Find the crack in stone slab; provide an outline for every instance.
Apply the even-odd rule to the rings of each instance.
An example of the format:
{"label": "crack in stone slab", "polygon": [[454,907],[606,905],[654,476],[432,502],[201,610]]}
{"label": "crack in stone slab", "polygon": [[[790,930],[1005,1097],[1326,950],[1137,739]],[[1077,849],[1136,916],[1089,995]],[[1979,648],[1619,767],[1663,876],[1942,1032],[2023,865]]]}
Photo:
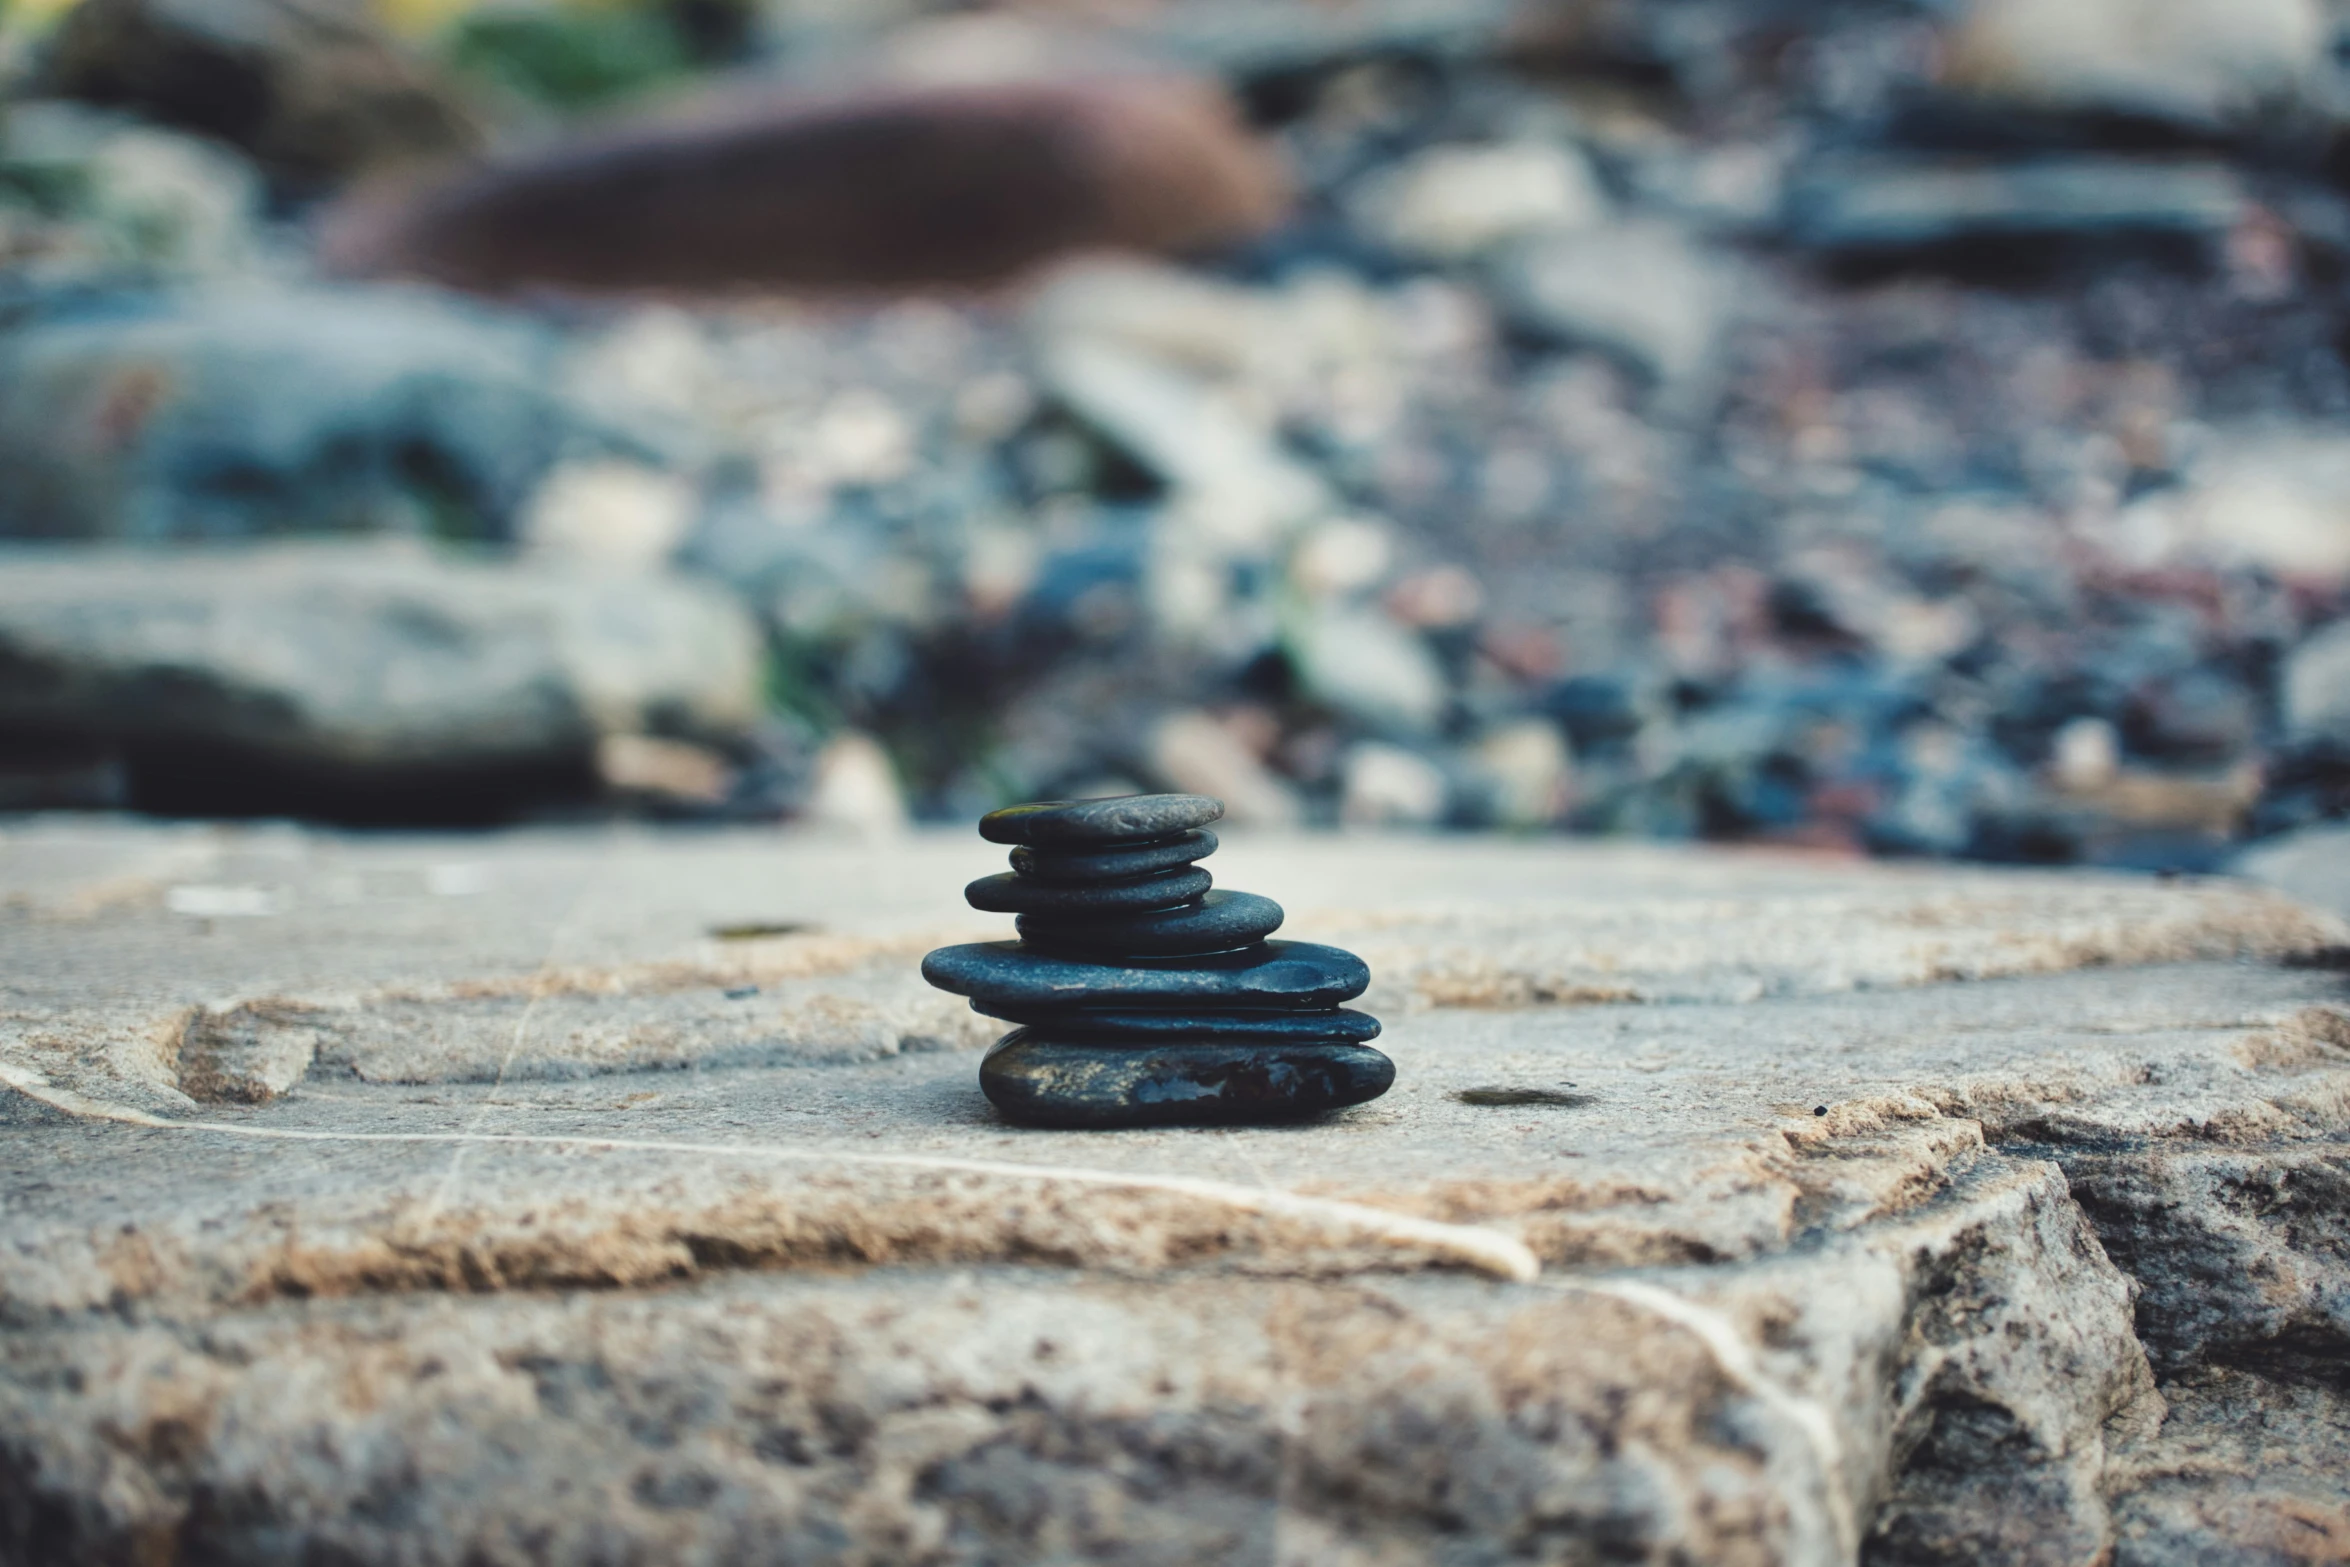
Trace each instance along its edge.
{"label": "crack in stone slab", "polygon": [[49,1089],[33,1075],[0,1063],[0,1083],[68,1114],[155,1129],[275,1141],[365,1144],[456,1145],[597,1149],[758,1161],[808,1161],[1170,1194],[1247,1213],[1339,1228],[1351,1237],[1417,1254],[1414,1260],[1467,1267],[1500,1278],[1524,1281],[1540,1274],[1540,1261],[1515,1237],[1473,1226],[1441,1223],[1347,1202],[1184,1175],[1152,1174],[962,1158],[802,1150],[772,1146],[579,1136],[460,1132],[333,1132],[174,1120]]}

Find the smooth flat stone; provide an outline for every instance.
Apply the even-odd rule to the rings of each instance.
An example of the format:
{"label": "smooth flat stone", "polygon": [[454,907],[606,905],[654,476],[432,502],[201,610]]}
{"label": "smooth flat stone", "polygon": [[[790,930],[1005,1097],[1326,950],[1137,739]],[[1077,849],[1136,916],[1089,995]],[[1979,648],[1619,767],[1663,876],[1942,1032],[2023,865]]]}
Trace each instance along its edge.
{"label": "smooth flat stone", "polygon": [[1214,854],[1219,841],[1211,831],[1195,830],[1174,837],[1130,847],[1087,852],[1051,852],[1022,845],[1012,849],[1009,859],[1015,871],[1024,878],[1049,883],[1068,883],[1129,878],[1186,865]]}
{"label": "smooth flat stone", "polygon": [[1031,1029],[1014,1031],[989,1052],[980,1069],[981,1088],[987,1097],[1007,1118],[1031,1125],[1099,1129],[1178,1124],[1227,1124],[1293,1121],[1372,1100],[1392,1086],[1395,1066],[1385,1055],[1370,1046],[1346,1041],[1251,1046],[1216,1042],[1147,1046],[1055,1038]]}
{"label": "smooth flat stone", "polygon": [[1122,1040],[1171,1041],[1182,1039],[1257,1040],[1273,1043],[1312,1040],[1366,1042],[1381,1034],[1381,1022],[1368,1014],[1344,1009],[1307,1011],[1174,1009],[1050,1008],[974,1004],[974,1009],[983,1015],[1037,1027],[1052,1034]]}
{"label": "smooth flat stone", "polygon": [[1211,823],[1223,815],[1223,803],[1209,797],[1185,794],[1153,794],[1070,801],[1037,802],[1004,808],[981,817],[978,830],[987,841],[1054,849],[1093,849],[1163,838]]}
{"label": "smooth flat stone", "polygon": [[1258,943],[1280,927],[1285,915],[1272,899],[1241,891],[1211,891],[1198,902],[1151,912],[1121,915],[1069,914],[1022,914],[1016,925],[1023,938],[1047,947],[1116,956],[1173,956],[1226,952]]}
{"label": "smooth flat stone", "polygon": [[1132,1007],[1162,1009],[1215,1007],[1293,1009],[1333,1007],[1362,993],[1369,984],[1368,968],[1358,956],[1334,947],[1294,941],[1271,941],[1237,952],[1165,960],[1097,961],[1042,951],[1018,942],[972,943],[936,949],[922,959],[921,974],[932,986],[991,1005]]}
{"label": "smooth flat stone", "polygon": [[1085,917],[1167,909],[1201,898],[1212,886],[1212,874],[1202,869],[1186,868],[1158,873],[1120,882],[1104,882],[1081,886],[1057,885],[1026,880],[1013,873],[1001,873],[973,881],[964,889],[967,902],[975,909],[994,912]]}

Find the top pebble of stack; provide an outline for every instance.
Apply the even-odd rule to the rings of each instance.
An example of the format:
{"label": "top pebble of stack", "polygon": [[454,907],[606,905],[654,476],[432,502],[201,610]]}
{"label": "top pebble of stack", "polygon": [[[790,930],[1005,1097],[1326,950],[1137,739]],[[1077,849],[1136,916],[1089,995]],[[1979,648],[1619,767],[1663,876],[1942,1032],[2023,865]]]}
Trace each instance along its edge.
{"label": "top pebble of stack", "polygon": [[1223,816],[1223,803],[1210,797],[1187,794],[1156,794],[1087,800],[1042,802],[1011,807],[985,815],[978,824],[981,836],[989,842],[1055,849],[1081,849],[1155,840],[1204,826]]}

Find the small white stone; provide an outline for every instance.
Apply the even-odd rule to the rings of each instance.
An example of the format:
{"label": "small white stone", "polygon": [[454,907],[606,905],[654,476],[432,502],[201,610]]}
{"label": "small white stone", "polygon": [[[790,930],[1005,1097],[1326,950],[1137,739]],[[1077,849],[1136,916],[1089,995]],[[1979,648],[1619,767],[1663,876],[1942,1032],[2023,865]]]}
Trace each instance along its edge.
{"label": "small white stone", "polygon": [[1043,554],[1035,534],[1026,529],[999,525],[975,524],[966,538],[962,573],[964,593],[975,613],[986,619],[1008,613],[1026,595],[1036,579]]}
{"label": "small white stone", "polygon": [[1400,251],[1444,259],[1465,258],[1521,235],[1585,226],[1605,220],[1608,204],[1579,149],[1557,142],[1529,141],[1487,146],[1440,146],[1425,150],[1366,182],[1353,201],[1360,220]]}
{"label": "small white stone", "polygon": [[520,537],[532,553],[551,559],[617,570],[647,570],[663,564],[683,539],[691,521],[696,499],[692,486],[680,476],[625,461],[599,460],[564,464],[549,474],[525,505],[519,524]]}
{"label": "small white stone", "polygon": [[1047,347],[1077,342],[1107,344],[1198,373],[1225,374],[1245,372],[1288,336],[1269,296],[1169,266],[1129,260],[1093,260],[1064,267],[1037,295],[1029,313],[1029,330]]}
{"label": "small white stone", "polygon": [[1237,826],[1295,826],[1303,813],[1293,792],[1230,727],[1209,713],[1194,710],[1172,714],[1160,722],[1150,739],[1149,758],[1152,771],[1173,791],[1209,795],[1225,803],[1225,821]]}
{"label": "small white stone", "polygon": [[1235,545],[1263,554],[1298,524],[1329,509],[1330,497],[1324,481],[1281,449],[1261,412],[1227,387],[1122,344],[1082,337],[1052,346],[1044,360],[1047,382],[1080,417],[1175,489],[1185,505],[1169,508],[1169,521],[1192,520]]}
{"label": "small white stone", "polygon": [[978,377],[961,387],[954,400],[954,421],[957,432],[977,445],[1006,439],[1033,415],[1037,401],[1035,391],[1024,378],[1007,370]]}
{"label": "small white stone", "polygon": [[838,393],[820,413],[809,435],[816,464],[834,484],[880,484],[901,477],[914,462],[916,435],[897,406],[877,392],[860,388]]}
{"label": "small white stone", "polygon": [[1482,737],[1474,754],[1492,789],[1492,804],[1496,820],[1513,827],[1545,826],[1561,817],[1571,800],[1574,759],[1556,724],[1538,717],[1507,724]]}
{"label": "small white stone", "polygon": [[2110,784],[2120,771],[2120,745],[2114,726],[2103,718],[2083,717],[2067,722],[2054,736],[2048,771],[2051,782],[2066,792],[2091,792]]}
{"label": "small white stone", "polygon": [[1289,651],[1302,684],[1315,699],[1373,728],[1421,733],[1433,728],[1442,715],[1448,694],[1444,675],[1420,637],[1376,611],[1328,607],[1300,616],[1288,638]]}
{"label": "small white stone", "polygon": [[883,747],[869,735],[854,730],[841,732],[826,743],[815,761],[813,784],[803,818],[813,825],[870,837],[892,836],[904,831],[908,815],[895,769]]}
{"label": "small white stone", "polygon": [[1501,271],[1501,289],[1519,323],[1537,333],[1609,352],[1658,382],[1684,382],[1708,367],[1725,312],[1727,287],[1717,264],[1674,225],[1644,221],[1528,238],[1508,250]]}
{"label": "small white stone", "polygon": [[1393,562],[1393,547],[1387,528],[1370,518],[1336,518],[1315,526],[1298,544],[1290,563],[1290,578],[1300,590],[1318,597],[1340,597],[1365,591],[1385,577]]}
{"label": "small white stone", "polygon": [[1351,747],[1344,760],[1340,816],[1348,826],[1426,826],[1442,820],[1449,790],[1443,772],[1427,759],[1400,747],[1374,740]]}

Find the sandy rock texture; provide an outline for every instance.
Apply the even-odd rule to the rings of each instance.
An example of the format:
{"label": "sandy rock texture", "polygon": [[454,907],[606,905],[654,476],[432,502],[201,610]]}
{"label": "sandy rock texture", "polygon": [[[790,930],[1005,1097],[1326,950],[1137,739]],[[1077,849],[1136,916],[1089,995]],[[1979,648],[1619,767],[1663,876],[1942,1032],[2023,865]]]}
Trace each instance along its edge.
{"label": "sandy rock texture", "polygon": [[1363,951],[1400,1082],[1380,1101],[1310,1128],[1093,1134],[1010,1129],[979,1098],[975,1054],[994,1033],[914,975],[926,947],[995,930],[955,896],[997,853],[965,835],[876,842],[746,833],[368,837],[27,819],[0,836],[0,1561],[471,1562],[2318,1562],[2350,1549],[2350,998],[2342,921],[2241,882],[2139,880],[1545,843],[1231,835],[1217,865],[1290,909],[1286,933]]}

